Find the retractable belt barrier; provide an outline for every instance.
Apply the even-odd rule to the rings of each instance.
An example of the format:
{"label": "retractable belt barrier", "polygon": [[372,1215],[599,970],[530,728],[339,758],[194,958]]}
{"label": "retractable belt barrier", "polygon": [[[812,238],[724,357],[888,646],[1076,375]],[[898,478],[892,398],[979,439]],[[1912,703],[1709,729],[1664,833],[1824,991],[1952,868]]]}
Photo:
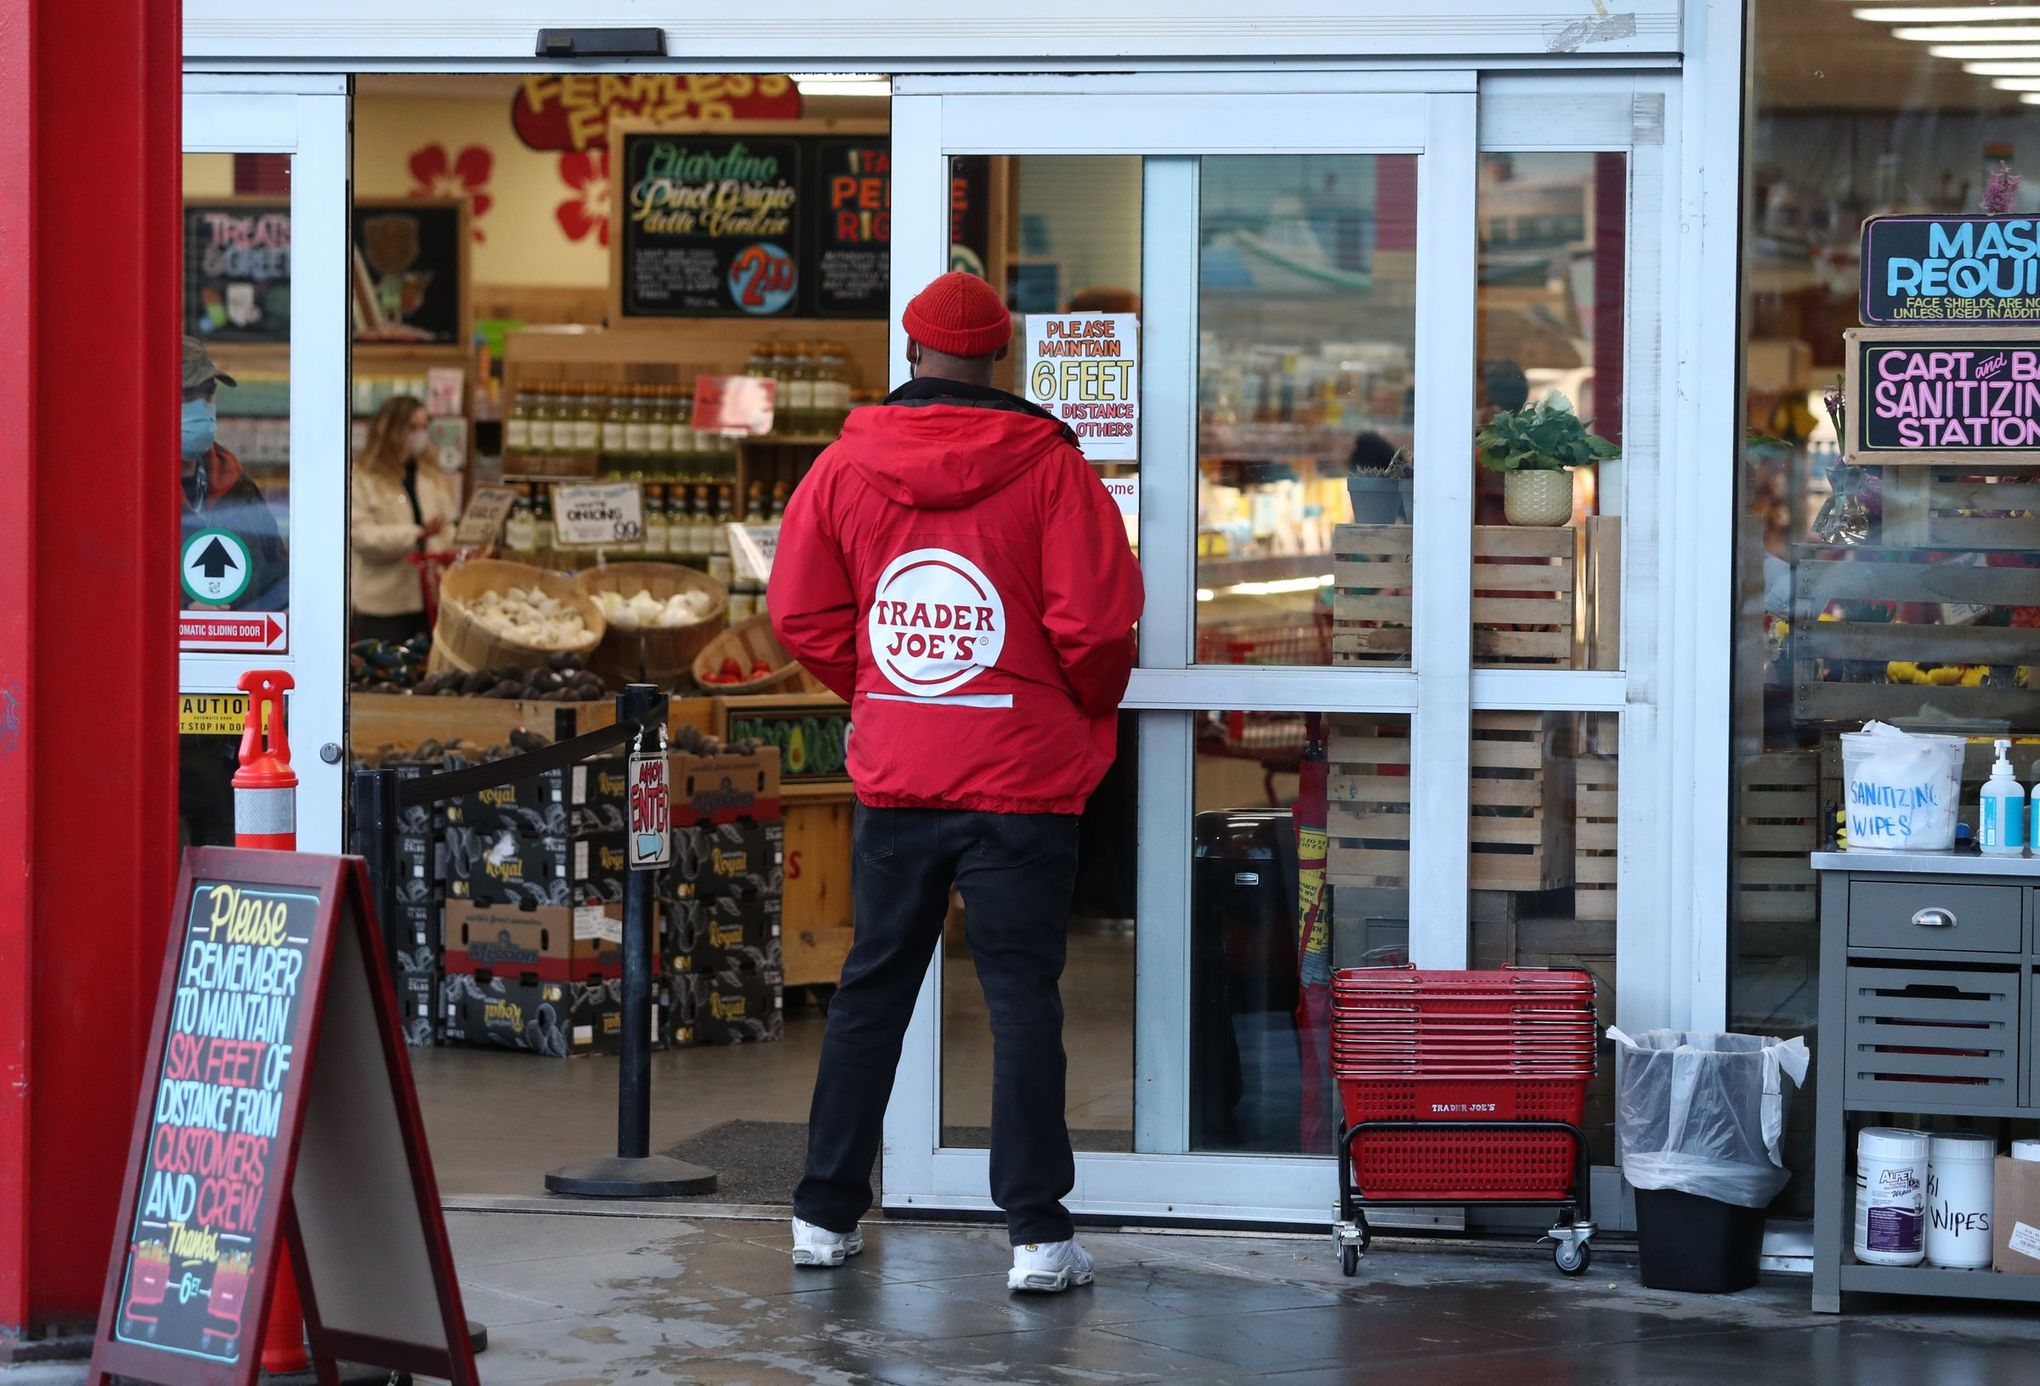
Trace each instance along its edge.
{"label": "retractable belt barrier", "polygon": [[508,758],[400,782],[396,793],[398,810],[433,803],[486,789],[514,784],[557,769],[566,768],[592,756],[607,752],[636,738],[640,731],[665,718],[663,705],[654,713],[617,723]]}

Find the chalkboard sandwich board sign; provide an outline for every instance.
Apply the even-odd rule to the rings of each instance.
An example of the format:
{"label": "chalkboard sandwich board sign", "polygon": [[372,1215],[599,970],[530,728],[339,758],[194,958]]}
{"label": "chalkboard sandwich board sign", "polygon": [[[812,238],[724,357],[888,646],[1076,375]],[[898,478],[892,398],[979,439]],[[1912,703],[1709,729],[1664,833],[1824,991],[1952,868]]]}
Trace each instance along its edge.
{"label": "chalkboard sandwich board sign", "polygon": [[284,852],[206,848],[185,853],[89,1377],[98,1386],[114,1375],[173,1386],[242,1386],[258,1376],[262,1329],[278,1255],[290,1254],[301,1292],[311,1353],[324,1381],[338,1360],[478,1383],[386,959],[360,860]]}
{"label": "chalkboard sandwich board sign", "polygon": [[1869,218],[1862,228],[1861,316],[1864,323],[1882,325],[1982,325],[1990,323],[2040,323],[2040,219],[2022,216],[1905,214]]}
{"label": "chalkboard sandwich board sign", "polygon": [[1941,329],[1860,328],[1845,332],[1845,460],[1860,465],[2034,464],[2040,444],[2040,328],[1998,328],[1964,332]]}
{"label": "chalkboard sandwich board sign", "polygon": [[815,243],[809,280],[813,315],[826,318],[882,318],[888,315],[890,299],[890,139],[881,126],[867,134],[816,138],[809,159]]}

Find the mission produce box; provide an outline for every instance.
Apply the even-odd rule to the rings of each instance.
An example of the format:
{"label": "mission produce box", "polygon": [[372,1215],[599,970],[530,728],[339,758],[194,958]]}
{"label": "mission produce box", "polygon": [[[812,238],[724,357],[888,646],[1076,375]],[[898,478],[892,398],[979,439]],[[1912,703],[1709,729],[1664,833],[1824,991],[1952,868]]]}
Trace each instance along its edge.
{"label": "mission produce box", "polygon": [[[561,982],[487,975],[448,974],[440,993],[445,1039],[450,1044],[521,1051],[545,1057],[561,1057],[588,1052],[615,1053],[620,1047],[622,1007],[620,979]],[[655,1010],[655,1043],[660,1025]]]}
{"label": "mission produce box", "polygon": [[664,952],[675,972],[712,972],[726,969],[752,971],[778,970],[781,963],[781,901],[776,897],[723,896],[668,902],[663,913],[666,929]]}
{"label": "mission produce box", "polygon": [[674,863],[669,878],[673,895],[678,899],[731,895],[779,897],[783,888],[784,824],[777,820],[763,822],[749,821],[675,828]]}
{"label": "mission produce box", "polygon": [[[546,981],[578,981],[621,976],[622,959],[620,906],[613,914],[602,907],[543,906],[530,909],[449,901],[445,913],[443,968],[449,974],[473,974],[484,971],[503,976],[527,976]],[[654,937],[655,969],[658,942]]]}

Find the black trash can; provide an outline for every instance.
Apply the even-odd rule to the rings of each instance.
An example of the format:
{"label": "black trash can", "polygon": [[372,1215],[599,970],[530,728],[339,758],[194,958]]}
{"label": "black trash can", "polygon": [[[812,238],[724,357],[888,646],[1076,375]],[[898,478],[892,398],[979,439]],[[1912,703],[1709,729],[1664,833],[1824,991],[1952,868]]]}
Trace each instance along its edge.
{"label": "black trash can", "polygon": [[1640,1278],[1645,1288],[1694,1293],[1732,1293],[1752,1288],[1758,1283],[1766,1211],[1677,1191],[1637,1189],[1636,1193]]}

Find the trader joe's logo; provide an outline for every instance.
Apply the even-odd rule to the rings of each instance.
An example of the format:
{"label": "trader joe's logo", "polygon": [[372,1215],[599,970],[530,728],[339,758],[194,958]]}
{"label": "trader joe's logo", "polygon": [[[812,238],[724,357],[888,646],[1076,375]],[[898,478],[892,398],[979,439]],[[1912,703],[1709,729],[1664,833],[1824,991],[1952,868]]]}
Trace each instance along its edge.
{"label": "trader joe's logo", "polygon": [[953,692],[996,663],[1002,650],[1005,624],[1002,598],[985,574],[961,554],[938,548],[923,548],[900,555],[887,566],[878,582],[868,617],[870,649],[882,673],[896,687],[915,697],[933,697]]}

